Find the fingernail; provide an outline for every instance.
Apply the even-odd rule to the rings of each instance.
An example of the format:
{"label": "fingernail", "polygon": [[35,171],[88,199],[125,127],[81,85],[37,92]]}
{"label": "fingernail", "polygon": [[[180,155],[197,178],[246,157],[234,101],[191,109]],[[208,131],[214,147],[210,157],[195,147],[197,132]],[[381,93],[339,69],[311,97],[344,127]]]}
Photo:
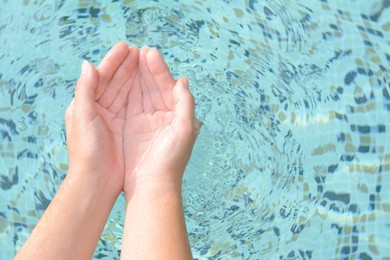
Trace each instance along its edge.
{"label": "fingernail", "polygon": [[188,91],[189,89],[189,82],[187,78],[183,78],[181,79],[181,83]]}
{"label": "fingernail", "polygon": [[82,75],[87,75],[89,71],[90,66],[88,61],[84,60],[82,64],[81,76]]}
{"label": "fingernail", "polygon": [[200,131],[202,127],[203,123],[203,122],[198,119],[195,118],[194,125],[195,129],[197,134],[199,134]]}

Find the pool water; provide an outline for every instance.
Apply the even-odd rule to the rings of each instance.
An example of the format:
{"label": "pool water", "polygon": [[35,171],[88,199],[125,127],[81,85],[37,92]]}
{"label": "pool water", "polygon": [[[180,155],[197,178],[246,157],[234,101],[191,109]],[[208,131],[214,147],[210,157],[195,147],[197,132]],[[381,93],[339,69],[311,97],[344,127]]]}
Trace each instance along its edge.
{"label": "pool water", "polygon": [[[156,47],[164,56],[174,76],[188,76],[196,102],[196,114],[204,123],[184,178],[183,191],[186,220],[194,259],[390,259],[390,73],[390,0],[312,0],[219,0],[109,1],[83,0],[77,1],[1,0],[0,7],[0,259],[10,259],[20,249],[55,194],[67,172],[68,160],[63,117],[66,108],[71,100],[82,60],[86,59],[97,64],[116,41],[125,40],[131,45]],[[119,259],[124,218],[124,200],[122,194],[113,208],[93,259]]]}

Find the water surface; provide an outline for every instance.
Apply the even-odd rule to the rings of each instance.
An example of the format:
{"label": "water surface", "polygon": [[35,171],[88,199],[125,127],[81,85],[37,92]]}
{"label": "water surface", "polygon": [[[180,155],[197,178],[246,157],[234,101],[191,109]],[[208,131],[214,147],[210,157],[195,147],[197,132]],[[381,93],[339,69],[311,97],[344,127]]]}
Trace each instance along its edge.
{"label": "water surface", "polygon": [[[390,82],[389,66],[390,60],[390,3],[386,0],[362,1],[327,0],[317,1],[258,0],[152,1],[83,1],[3,0],[0,4],[0,191],[0,259],[10,259],[24,243],[58,189],[67,172],[68,161],[63,116],[72,96],[82,60],[86,59],[96,64],[117,41],[125,40],[131,45],[156,47],[164,56],[174,75],[188,77],[196,102],[197,115],[204,123],[184,179],[183,194],[187,226],[194,257],[204,259],[328,259],[338,258],[379,259],[390,258],[390,159]],[[95,253],[94,259],[119,259],[124,216],[124,200],[121,195],[114,208]]]}

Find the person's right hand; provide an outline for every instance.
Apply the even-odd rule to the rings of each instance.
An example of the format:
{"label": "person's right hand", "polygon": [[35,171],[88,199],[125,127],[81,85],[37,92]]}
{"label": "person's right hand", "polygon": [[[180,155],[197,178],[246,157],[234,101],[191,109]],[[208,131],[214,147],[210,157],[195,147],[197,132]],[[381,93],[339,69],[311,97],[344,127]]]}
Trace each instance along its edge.
{"label": "person's right hand", "polygon": [[143,47],[140,52],[137,72],[128,97],[123,135],[125,170],[124,191],[128,195],[136,188],[146,184],[168,185],[180,189],[183,174],[200,128],[200,123],[194,116],[194,100],[188,88],[188,80],[184,78],[176,81],[172,76],[165,62],[157,50]]}

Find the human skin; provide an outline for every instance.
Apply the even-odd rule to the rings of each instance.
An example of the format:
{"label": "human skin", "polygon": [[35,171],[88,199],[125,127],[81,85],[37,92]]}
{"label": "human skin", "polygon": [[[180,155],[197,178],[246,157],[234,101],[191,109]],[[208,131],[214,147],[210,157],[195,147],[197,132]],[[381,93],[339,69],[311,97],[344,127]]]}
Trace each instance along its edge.
{"label": "human skin", "polygon": [[129,49],[125,43],[118,43],[108,54],[96,70],[90,63],[83,62],[83,70],[75,89],[75,97],[67,110],[65,119],[70,163],[67,175],[63,183],[39,222],[15,259],[91,259],[98,241],[113,205],[123,187],[124,167],[122,144],[125,109],[123,105],[121,110],[114,112],[101,100],[118,98],[109,89],[114,87],[117,80],[121,76],[121,71],[115,68],[129,69],[137,63],[138,57],[138,51],[135,47]]}
{"label": "human skin", "polygon": [[200,123],[194,116],[194,100],[188,88],[188,80],[183,78],[176,81],[171,74],[161,55],[154,49],[144,47],[140,50],[140,54],[137,71],[132,74],[134,84],[129,91],[123,136],[124,140],[124,159],[125,165],[124,188],[126,199],[126,215],[121,257],[123,259],[192,259],[191,252],[184,219],[181,194],[182,178],[195,141],[199,131]]}
{"label": "human skin", "polygon": [[90,259],[115,201],[121,191],[125,191],[126,201],[126,216],[121,259],[192,259],[184,218],[181,195],[182,177],[201,124],[194,116],[194,100],[188,89],[187,79],[174,80],[161,55],[155,49],[129,47],[123,42],[116,45],[106,56],[97,69],[88,63],[83,63],[83,71],[76,86],[75,98],[66,111],[66,125],[70,164],[66,178],[41,219],[15,259]]}

